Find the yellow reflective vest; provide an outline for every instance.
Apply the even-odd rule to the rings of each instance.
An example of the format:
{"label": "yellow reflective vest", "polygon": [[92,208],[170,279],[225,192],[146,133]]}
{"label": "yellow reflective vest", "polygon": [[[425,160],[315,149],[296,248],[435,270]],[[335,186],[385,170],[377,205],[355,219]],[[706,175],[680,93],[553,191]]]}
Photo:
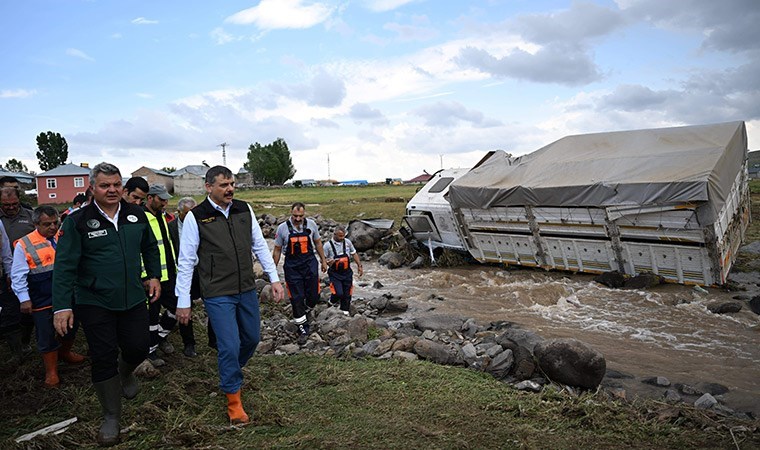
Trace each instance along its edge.
{"label": "yellow reflective vest", "polygon": [[[160,255],[161,273],[160,281],[163,282],[169,280],[167,265],[167,254],[173,258],[174,252],[171,240],[168,234],[168,225],[166,221],[165,213],[160,213],[160,218],[155,216],[153,213],[146,209],[145,214],[148,219],[149,226],[153,234],[156,239]],[[160,227],[159,220],[163,221],[167,236],[167,240],[165,241],[162,236]],[[147,274],[143,268],[142,278],[147,277]]]}

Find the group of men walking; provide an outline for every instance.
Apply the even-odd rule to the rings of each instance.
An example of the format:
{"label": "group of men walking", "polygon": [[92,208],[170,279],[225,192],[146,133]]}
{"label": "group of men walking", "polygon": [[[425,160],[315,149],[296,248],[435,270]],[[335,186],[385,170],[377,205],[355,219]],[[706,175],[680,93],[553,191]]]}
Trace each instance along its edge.
{"label": "group of men walking", "polygon": [[[71,350],[72,338],[80,322],[87,340],[91,362],[91,377],[104,417],[96,440],[102,445],[114,445],[119,439],[122,398],[133,399],[140,390],[133,371],[146,358],[158,366],[156,349],[171,353],[166,336],[178,322],[186,356],[196,356],[191,317],[191,299],[202,298],[209,320],[209,330],[214,330],[220,385],[227,398],[227,414],[233,425],[250,422],[241,397],[244,367],[260,342],[261,326],[252,255],[258,259],[271,284],[274,300],[280,302],[285,294],[276,269],[281,256],[285,256],[284,273],[300,344],[306,343],[310,330],[306,312],[317,304],[320,287],[319,265],[331,277],[331,302],[348,315],[352,289],[350,259],[356,262],[360,276],[364,269],[343,228],[337,229],[332,239],[323,246],[316,223],[304,217],[305,207],[301,202],[292,205],[290,218],[277,229],[274,252],[270,251],[254,213],[248,203],[234,199],[234,176],[225,166],[210,167],[205,176],[206,199],[197,205],[192,198],[180,199],[176,220],[168,221],[164,210],[170,196],[164,187],[131,180],[123,187],[119,168],[104,162],[90,170],[91,202],[68,214],[59,232],[59,213],[50,206],[40,206],[29,216],[34,229],[19,236],[6,232],[9,227],[0,227],[0,253],[5,273],[11,273],[14,291],[1,294],[4,310],[14,292],[20,312],[31,313],[37,330],[37,344],[46,366],[45,385],[56,386],[58,359],[76,364],[85,359]],[[6,200],[5,190],[0,190],[0,201],[4,215],[14,202]],[[5,336],[22,334],[20,325]],[[11,257],[10,242],[17,242]]]}

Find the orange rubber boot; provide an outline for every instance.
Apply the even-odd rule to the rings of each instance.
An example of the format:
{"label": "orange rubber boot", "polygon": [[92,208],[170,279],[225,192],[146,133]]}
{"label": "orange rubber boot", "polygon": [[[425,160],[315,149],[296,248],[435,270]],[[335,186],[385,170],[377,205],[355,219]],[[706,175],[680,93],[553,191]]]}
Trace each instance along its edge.
{"label": "orange rubber boot", "polygon": [[71,349],[73,345],[74,341],[72,340],[61,341],[61,345],[58,350],[58,357],[62,360],[69,364],[79,364],[85,361],[86,358],[84,356],[74,352]]}
{"label": "orange rubber boot", "polygon": [[58,352],[56,351],[44,353],[42,355],[45,368],[45,381],[44,383],[46,387],[57,387],[59,384],[59,380],[57,368],[58,358]]}
{"label": "orange rubber boot", "polygon": [[245,412],[242,406],[241,397],[241,392],[239,389],[236,393],[230,394],[226,394],[228,402],[227,410],[228,416],[230,420],[233,425],[248,423],[249,421],[249,416]]}

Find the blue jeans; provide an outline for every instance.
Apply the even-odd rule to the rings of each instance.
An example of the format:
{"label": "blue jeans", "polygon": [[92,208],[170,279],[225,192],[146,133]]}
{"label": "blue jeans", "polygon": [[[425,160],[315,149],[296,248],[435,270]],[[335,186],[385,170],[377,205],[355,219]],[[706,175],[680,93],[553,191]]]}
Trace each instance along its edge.
{"label": "blue jeans", "polygon": [[204,299],[204,303],[209,319],[217,337],[217,355],[220,380],[220,387],[223,392],[231,394],[240,390],[243,380],[242,368],[253,354],[260,340],[260,315],[258,298],[255,289],[236,295],[212,297]]}

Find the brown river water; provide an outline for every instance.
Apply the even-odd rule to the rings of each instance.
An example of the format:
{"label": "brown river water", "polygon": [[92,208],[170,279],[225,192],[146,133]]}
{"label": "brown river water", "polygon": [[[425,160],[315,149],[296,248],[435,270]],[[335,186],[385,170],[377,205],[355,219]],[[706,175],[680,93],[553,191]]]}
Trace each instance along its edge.
{"label": "brown river water", "polygon": [[[639,382],[644,377],[665,376],[673,383],[696,384],[700,382],[715,382],[727,386],[731,391],[722,397],[728,406],[739,411],[750,411],[760,417],[760,317],[745,307],[737,314],[712,314],[705,305],[716,300],[729,300],[738,293],[709,288],[707,294],[689,286],[663,285],[647,290],[617,290],[595,283],[592,276],[476,265],[456,268],[389,269],[367,261],[362,279],[355,277],[355,298],[372,298],[388,292],[409,302],[411,314],[434,309],[434,313],[450,314],[474,318],[481,324],[501,320],[510,321],[545,338],[577,338],[604,354],[608,368],[634,375],[636,379],[627,381],[625,387],[631,397],[659,392]],[[384,285],[379,290],[371,286],[376,280]],[[444,299],[430,298],[432,293]]]}

